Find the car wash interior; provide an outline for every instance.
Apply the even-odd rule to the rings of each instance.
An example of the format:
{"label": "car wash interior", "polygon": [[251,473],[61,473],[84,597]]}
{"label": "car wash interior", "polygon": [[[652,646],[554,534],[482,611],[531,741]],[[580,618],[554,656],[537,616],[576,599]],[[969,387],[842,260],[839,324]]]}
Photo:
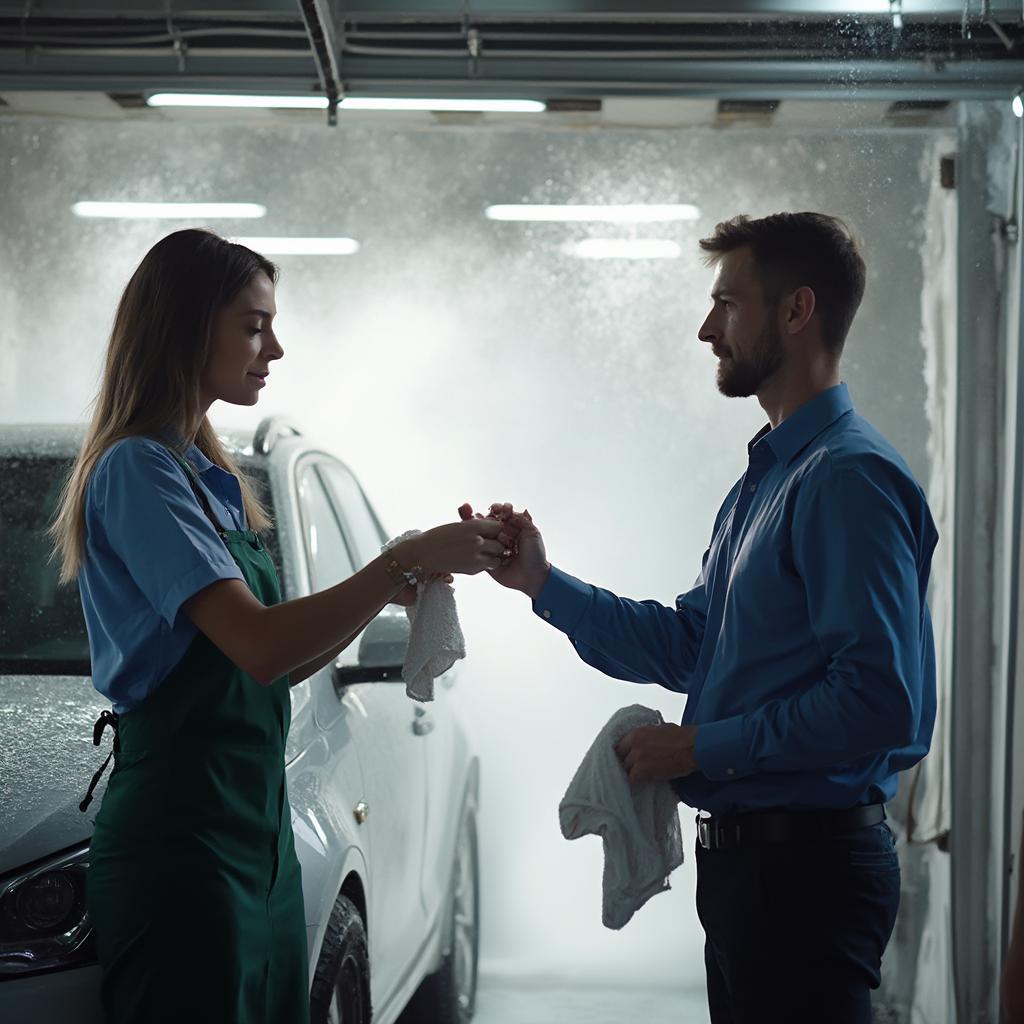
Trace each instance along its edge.
{"label": "car wash interior", "polygon": [[[673,3],[564,0],[22,0],[0,3],[0,432],[13,425],[77,423],[87,419],[117,298],[147,248],[176,227],[203,226],[264,253],[281,267],[276,330],[286,353],[256,409],[221,406],[215,424],[251,430],[268,413],[286,417],[354,470],[391,534],[453,519],[461,502],[510,501],[530,509],[558,566],[618,593],[671,603],[695,578],[718,504],[747,463],[746,445],[765,420],[755,400],[725,399],[714,387],[714,359],[697,338],[713,280],[696,243],[732,215],[817,210],[845,218],[863,242],[868,286],[846,346],[842,372],[858,410],[899,448],[926,493],[940,536],[929,587],[937,656],[938,712],[931,754],[903,777],[889,812],[903,869],[900,913],[873,1004],[879,1021],[995,1022],[1014,902],[1024,800],[1024,699],[1019,698],[1024,427],[1022,204],[1024,200],[1024,7],[1008,0],[687,0]],[[620,932],[601,928],[601,842],[567,843],[558,832],[557,804],[589,744],[616,708],[641,700],[678,722],[685,697],[650,686],[640,691],[586,667],[561,635],[534,622],[528,602],[475,576],[455,585],[469,655],[458,668],[460,713],[480,761],[479,862],[481,897],[478,1022],[706,1021],[702,932],[694,908],[693,817],[682,808],[686,860],[660,894]],[[3,732],[19,729],[17,709],[4,707]],[[0,616],[19,616],[7,594]]]}

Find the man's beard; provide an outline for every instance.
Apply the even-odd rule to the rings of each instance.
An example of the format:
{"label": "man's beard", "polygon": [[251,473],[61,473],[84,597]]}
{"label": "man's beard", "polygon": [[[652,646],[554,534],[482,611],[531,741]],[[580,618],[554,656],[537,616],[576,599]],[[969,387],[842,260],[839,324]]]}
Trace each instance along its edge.
{"label": "man's beard", "polygon": [[749,351],[742,355],[720,360],[717,373],[717,385],[721,393],[728,397],[748,397],[757,393],[764,381],[778,369],[783,359],[781,336],[777,324],[770,319]]}

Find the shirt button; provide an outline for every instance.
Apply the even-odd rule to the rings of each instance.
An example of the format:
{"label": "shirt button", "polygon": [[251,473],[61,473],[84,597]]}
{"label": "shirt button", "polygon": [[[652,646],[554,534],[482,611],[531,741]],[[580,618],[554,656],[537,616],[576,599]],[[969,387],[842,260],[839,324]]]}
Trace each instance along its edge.
{"label": "shirt button", "polygon": [[726,769],[726,773],[728,776],[732,776],[735,774],[735,770],[731,767]]}
{"label": "shirt button", "polygon": [[750,484],[748,489],[751,493],[756,491],[757,487],[757,484]]}
{"label": "shirt button", "polygon": [[549,609],[545,609],[542,614],[545,619],[550,619],[551,617],[551,612]]}

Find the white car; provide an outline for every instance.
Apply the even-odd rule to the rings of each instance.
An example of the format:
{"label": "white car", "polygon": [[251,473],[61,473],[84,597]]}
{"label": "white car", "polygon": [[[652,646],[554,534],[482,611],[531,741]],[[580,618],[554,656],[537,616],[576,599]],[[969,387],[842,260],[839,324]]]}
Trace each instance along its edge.
{"label": "white car", "polygon": [[[464,1024],[473,1016],[477,974],[479,895],[476,826],[479,766],[458,719],[453,670],[437,681],[435,702],[424,706],[409,699],[399,676],[409,632],[405,610],[388,606],[334,664],[292,689],[292,721],[286,753],[292,824],[303,878],[313,1022],[389,1024],[398,1018]],[[61,483],[83,435],[75,426],[0,426],[0,1020],[7,1024],[98,1024],[103,1020],[93,936],[83,897],[93,819],[102,801],[102,785],[86,814],[78,806],[94,772],[109,751],[110,734],[93,746],[92,723],[108,703],[91,687],[87,641],[76,586],[59,588],[45,532]],[[288,600],[344,579],[378,554],[386,536],[355,478],[341,461],[312,444],[285,420],[270,418],[250,437],[224,437],[272,513],[276,527],[267,538]]]}

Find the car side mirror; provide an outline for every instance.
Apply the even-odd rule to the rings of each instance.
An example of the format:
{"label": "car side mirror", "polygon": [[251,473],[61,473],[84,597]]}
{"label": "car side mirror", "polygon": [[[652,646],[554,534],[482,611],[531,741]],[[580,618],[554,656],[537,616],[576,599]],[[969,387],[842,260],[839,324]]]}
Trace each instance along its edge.
{"label": "car side mirror", "polygon": [[404,609],[389,604],[367,625],[360,640],[356,665],[335,662],[331,672],[337,690],[354,683],[369,682],[399,681],[406,656],[410,633],[410,625]]}

